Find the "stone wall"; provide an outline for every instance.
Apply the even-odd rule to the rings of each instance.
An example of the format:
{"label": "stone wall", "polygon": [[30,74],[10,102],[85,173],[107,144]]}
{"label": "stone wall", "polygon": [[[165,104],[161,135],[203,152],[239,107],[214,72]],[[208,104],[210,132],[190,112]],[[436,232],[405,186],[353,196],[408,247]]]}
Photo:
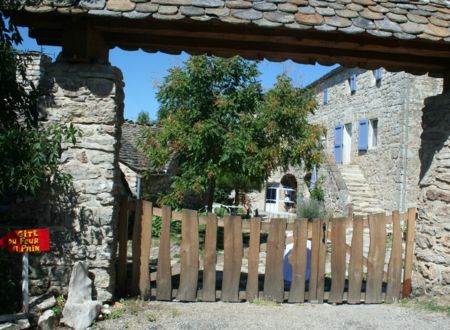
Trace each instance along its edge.
{"label": "stone wall", "polygon": [[[438,94],[442,88],[442,81],[425,76],[417,77],[402,72],[396,73],[388,72],[381,68],[382,76],[380,83],[376,82],[374,72],[361,69],[339,69],[312,85],[316,91],[319,107],[314,115],[310,117],[311,122],[319,124],[326,128],[325,150],[328,154],[333,155],[334,139],[334,129],[337,124],[352,124],[351,164],[358,164],[369,184],[378,197],[382,208],[389,211],[417,205],[418,191],[418,184],[417,179],[420,166],[417,155],[420,142],[420,115],[425,97]],[[358,152],[358,125],[360,119],[378,119],[378,146],[363,152]],[[352,74],[356,74],[356,93],[351,93],[349,79]],[[323,89],[328,88],[328,104],[323,103]]]}
{"label": "stone wall", "polygon": [[337,217],[342,217],[348,215],[348,207],[351,203],[351,198],[345,183],[336,164],[332,160],[327,160],[321,166],[318,171],[318,178],[324,182],[321,182],[321,186],[325,193],[325,202],[327,214]]}
{"label": "stone wall", "polygon": [[61,160],[61,170],[73,177],[71,191],[61,191],[51,188],[42,193],[36,198],[19,199],[10,206],[11,212],[23,224],[28,226],[51,227],[51,253],[33,254],[30,259],[31,294],[40,294],[50,289],[55,288],[63,291],[67,288],[72,266],[76,260],[84,260],[95,277],[94,283],[97,291],[97,298],[104,301],[112,298],[114,288],[115,238],[120,182],[120,171],[118,161],[119,144],[123,117],[123,81],[121,73],[117,68],[103,64],[78,64],[59,61],[50,64],[48,60],[35,54],[33,63],[29,67],[29,72],[32,79],[40,82],[40,88],[45,91],[40,103],[40,108],[44,125],[51,123],[72,124],[83,132],[75,145],[65,145]]}
{"label": "stone wall", "polygon": [[413,287],[416,294],[441,295],[450,295],[450,93],[426,99],[422,120],[423,132],[421,136],[422,140],[420,148],[420,187],[419,212],[418,216],[413,279]]}

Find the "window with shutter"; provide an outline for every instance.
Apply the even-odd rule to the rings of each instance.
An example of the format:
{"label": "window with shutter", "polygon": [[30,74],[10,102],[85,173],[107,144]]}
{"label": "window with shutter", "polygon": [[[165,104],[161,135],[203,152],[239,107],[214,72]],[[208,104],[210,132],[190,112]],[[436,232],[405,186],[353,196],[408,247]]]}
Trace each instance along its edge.
{"label": "window with shutter", "polygon": [[361,151],[367,151],[369,146],[369,130],[368,125],[369,127],[369,123],[368,119],[363,119],[359,121],[359,127],[358,146],[358,150]]}
{"label": "window with shutter", "polygon": [[337,164],[342,164],[343,141],[343,126],[344,125],[340,124],[335,127],[334,132],[334,154],[335,160]]}
{"label": "window with shutter", "polygon": [[368,129],[369,127],[368,136],[368,146],[370,149],[374,149],[378,147],[378,119],[371,119],[369,122]]}

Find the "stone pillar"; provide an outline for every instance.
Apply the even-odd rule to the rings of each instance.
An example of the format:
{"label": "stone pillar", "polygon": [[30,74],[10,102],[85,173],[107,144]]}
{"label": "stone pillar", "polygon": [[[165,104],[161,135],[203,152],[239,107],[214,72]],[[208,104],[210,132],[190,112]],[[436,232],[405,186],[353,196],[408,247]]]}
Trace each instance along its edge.
{"label": "stone pillar", "polygon": [[[37,286],[41,285],[43,290],[55,287],[60,289],[67,287],[72,266],[75,261],[82,260],[87,262],[89,269],[95,277],[94,282],[98,300],[104,301],[112,298],[114,287],[114,268],[116,241],[116,224],[118,216],[118,202],[120,182],[120,172],[118,160],[119,144],[123,119],[123,81],[121,71],[108,64],[95,64],[69,63],[59,59],[46,69],[41,85],[48,92],[42,107],[48,123],[72,124],[82,130],[82,135],[75,145],[68,144],[62,155],[61,164],[62,171],[73,176],[72,191],[53,197],[51,204],[44,207],[41,224],[50,225],[52,236],[52,252],[35,258],[32,275]],[[49,283],[41,283],[44,277],[49,278]]]}
{"label": "stone pillar", "polygon": [[415,258],[413,280],[413,286],[416,294],[438,295],[450,295],[450,92],[426,99],[423,111],[421,145],[419,153],[421,162],[420,181],[420,193],[415,252]]}

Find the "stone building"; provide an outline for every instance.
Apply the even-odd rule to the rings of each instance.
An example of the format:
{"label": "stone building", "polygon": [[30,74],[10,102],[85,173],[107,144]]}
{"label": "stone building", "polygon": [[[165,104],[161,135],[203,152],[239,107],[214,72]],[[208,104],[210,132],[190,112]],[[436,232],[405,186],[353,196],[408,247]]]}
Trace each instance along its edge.
{"label": "stone building", "polygon": [[[310,116],[309,121],[324,128],[322,142],[324,149],[324,163],[319,170],[317,175],[326,194],[326,206],[329,212],[337,216],[345,213],[348,205],[352,204],[355,214],[364,214],[405,209],[417,206],[419,191],[419,183],[420,161],[419,156],[422,110],[425,98],[439,93],[442,89],[442,81],[428,76],[414,76],[403,72],[393,73],[380,69],[369,71],[357,68],[349,69],[340,66],[308,86],[315,91],[319,105],[314,115]],[[304,196],[308,187],[304,182],[305,173],[298,168],[285,173],[276,173],[268,179],[265,194],[254,194],[254,206],[269,213],[273,210],[280,212],[289,211],[284,202],[286,193],[294,189]],[[291,203],[295,203],[296,199],[289,197]]]}
{"label": "stone building", "polygon": [[140,194],[142,185],[140,181],[145,170],[149,168],[148,162],[144,154],[138,150],[137,143],[137,139],[141,127],[140,125],[125,121],[122,127],[121,145],[119,153],[119,164],[124,180],[124,190],[131,196],[135,198]]}
{"label": "stone building", "polygon": [[[170,189],[171,177],[176,173],[177,169],[175,162],[171,161],[161,169],[157,170],[151,169],[149,162],[144,153],[138,147],[138,137],[143,126],[134,122],[125,121],[122,128],[121,144],[119,154],[119,164],[123,179],[124,193],[134,198],[138,196],[152,202],[156,202],[160,194]],[[150,130],[156,130],[157,126],[151,126]]]}
{"label": "stone building", "polygon": [[339,67],[308,86],[316,92],[319,107],[309,121],[324,127],[323,145],[326,155],[326,162],[319,172],[319,177],[323,176],[325,180],[323,186],[326,192],[328,207],[336,213],[342,213],[346,204],[352,203],[356,213],[363,214],[385,211],[402,210],[417,206],[419,194],[419,182],[420,166],[419,151],[420,145],[422,110],[425,98],[439,94],[442,90],[442,81],[428,76],[415,76],[402,72],[393,73],[382,69],[373,70],[351,69]]}

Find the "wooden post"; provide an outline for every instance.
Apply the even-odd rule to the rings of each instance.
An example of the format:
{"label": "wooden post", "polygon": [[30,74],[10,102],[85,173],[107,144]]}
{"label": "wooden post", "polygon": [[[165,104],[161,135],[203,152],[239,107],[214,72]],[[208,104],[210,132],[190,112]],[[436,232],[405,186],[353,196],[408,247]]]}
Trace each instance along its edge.
{"label": "wooden post", "polygon": [[203,301],[209,301],[214,302],[216,299],[216,273],[217,253],[216,249],[217,245],[217,228],[218,222],[217,218],[215,214],[209,213],[207,219],[207,223],[205,241],[204,266],[203,287],[202,289]]}
{"label": "wooden post", "polygon": [[285,244],[286,219],[271,219],[269,234],[267,243],[266,266],[264,284],[264,298],[273,301],[281,303],[284,299],[284,288],[283,267]]}
{"label": "wooden post", "polygon": [[255,217],[250,220],[250,238],[248,256],[248,266],[247,291],[247,300],[252,301],[258,298],[259,288],[259,274],[258,270],[259,264],[260,242],[261,219],[259,217]]}
{"label": "wooden post", "polygon": [[404,270],[403,287],[402,294],[403,298],[409,297],[412,291],[412,267],[413,261],[414,243],[415,233],[416,215],[417,211],[416,208],[409,208],[408,210],[407,227],[406,248]]}
{"label": "wooden post", "polygon": [[78,22],[70,21],[63,31],[62,44],[62,55],[65,60],[72,62],[80,62],[84,63],[89,62],[108,63],[109,52],[109,48],[106,44],[102,34],[100,31],[92,27],[89,23],[78,20]]}
{"label": "wooden post", "polygon": [[363,275],[363,239],[364,221],[362,217],[355,217],[353,220],[353,229],[351,247],[350,251],[349,276],[348,303],[353,304],[360,303],[361,299],[361,291]]}
{"label": "wooden post", "polygon": [[388,269],[388,277],[386,297],[385,302],[390,303],[397,302],[400,296],[401,284],[401,277],[402,255],[402,239],[400,227],[400,220],[398,211],[394,211],[392,214],[393,229],[392,240],[392,246],[390,259]]}
{"label": "wooden post", "polygon": [[303,303],[305,298],[305,284],[306,280],[307,258],[307,247],[308,225],[308,219],[296,219],[294,225],[294,246],[290,258],[290,262],[292,266],[292,279],[288,302],[293,303]]}
{"label": "wooden post", "polygon": [[330,293],[328,301],[330,303],[342,303],[343,295],[345,286],[346,264],[346,232],[347,218],[336,218],[332,219],[331,226],[332,226],[331,235],[332,250],[331,255],[331,267],[332,281]]}
{"label": "wooden post", "polygon": [[386,248],[386,219],[385,214],[381,213],[379,214],[369,215],[370,242],[369,249],[367,271],[367,275],[366,294],[365,303],[382,303],[382,288],[384,272],[384,267]]}
{"label": "wooden post", "polygon": [[127,278],[127,262],[128,228],[128,197],[124,195],[121,199],[120,203],[118,232],[119,240],[119,245],[118,268],[118,279],[117,286],[118,290],[118,295],[122,297],[126,294]]}
{"label": "wooden post", "polygon": [[172,280],[171,271],[170,248],[170,224],[172,216],[172,209],[168,206],[162,206],[162,210],[161,229],[159,249],[158,255],[157,274],[157,288],[156,299],[170,301],[172,297],[172,289],[171,284]]}
{"label": "wooden post", "polygon": [[148,299],[150,292],[150,276],[149,263],[151,246],[152,230],[152,203],[147,201],[143,201],[142,208],[142,213],[140,221],[141,222],[140,241],[140,251],[139,284],[139,292],[141,299]]}
{"label": "wooden post", "polygon": [[321,232],[320,234],[321,238],[319,242],[320,243],[319,250],[318,268],[317,279],[317,303],[323,303],[324,297],[325,275],[326,253],[326,247],[328,232],[328,220],[320,219],[320,226]]}
{"label": "wooden post", "polygon": [[178,300],[183,301],[195,301],[197,293],[199,262],[199,232],[198,227],[199,221],[197,211],[183,209],[182,214],[182,239],[180,247],[181,258],[180,273],[180,279],[178,291]]}
{"label": "wooden post", "polygon": [[221,297],[222,301],[231,302],[239,302],[239,284],[242,262],[243,251],[242,228],[242,220],[240,216],[226,216],[224,219],[224,262],[223,271],[222,290]]}
{"label": "wooden post", "polygon": [[141,220],[142,206],[142,200],[137,199],[135,205],[135,213],[133,230],[132,239],[132,281],[131,290],[132,295],[139,295],[139,266],[141,250],[140,246],[141,246],[140,240],[141,238],[140,234],[141,230],[141,223],[140,218]]}
{"label": "wooden post", "polygon": [[22,301],[23,312],[27,314],[29,311],[29,252],[24,252],[22,258],[22,293],[23,303]]}

